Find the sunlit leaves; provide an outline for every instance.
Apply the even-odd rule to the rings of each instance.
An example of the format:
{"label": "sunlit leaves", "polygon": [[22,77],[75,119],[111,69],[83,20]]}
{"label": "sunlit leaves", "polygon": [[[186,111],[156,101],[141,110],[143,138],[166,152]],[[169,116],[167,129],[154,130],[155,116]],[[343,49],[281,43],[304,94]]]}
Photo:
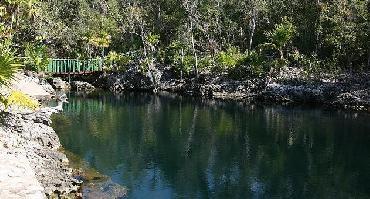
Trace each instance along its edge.
{"label": "sunlit leaves", "polygon": [[27,95],[19,91],[12,91],[5,101],[5,106],[6,108],[12,105],[15,105],[34,110],[38,108],[39,107],[39,103],[35,100],[31,98]]}
{"label": "sunlit leaves", "polygon": [[107,33],[104,32],[104,33],[92,35],[89,39],[89,44],[90,44],[96,47],[102,47],[106,48],[109,47],[109,46],[111,42],[111,36]]}

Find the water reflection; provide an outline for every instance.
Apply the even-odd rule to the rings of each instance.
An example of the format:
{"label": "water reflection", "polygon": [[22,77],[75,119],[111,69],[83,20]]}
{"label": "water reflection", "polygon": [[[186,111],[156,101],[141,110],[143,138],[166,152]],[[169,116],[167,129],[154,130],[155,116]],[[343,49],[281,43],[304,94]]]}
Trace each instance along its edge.
{"label": "water reflection", "polygon": [[301,108],[288,108],[274,107],[268,108],[244,107],[234,103],[209,102],[188,98],[169,96],[157,96],[146,94],[126,94],[121,96],[102,95],[91,97],[71,97],[70,103],[65,105],[65,114],[54,117],[54,127],[59,134],[63,145],[69,150],[81,156],[93,167],[105,174],[111,176],[113,181],[129,188],[129,198],[317,198],[370,198],[370,115],[355,115]]}

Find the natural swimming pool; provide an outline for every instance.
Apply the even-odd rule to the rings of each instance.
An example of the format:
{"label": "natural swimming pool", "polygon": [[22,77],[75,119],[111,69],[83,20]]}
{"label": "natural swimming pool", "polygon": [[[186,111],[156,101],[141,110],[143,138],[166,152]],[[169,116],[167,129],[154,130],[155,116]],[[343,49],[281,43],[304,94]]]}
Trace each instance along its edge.
{"label": "natural swimming pool", "polygon": [[109,94],[85,97],[71,95],[68,104],[64,105],[65,112],[54,120],[54,128],[58,133],[63,146],[86,161],[89,165],[102,173],[111,177],[113,181],[129,188],[128,198],[352,198],[370,198],[370,114],[346,113],[313,108],[285,107],[276,106],[268,107],[244,106],[234,102],[221,102],[169,95],[156,95],[141,93],[128,93],[117,97]]}

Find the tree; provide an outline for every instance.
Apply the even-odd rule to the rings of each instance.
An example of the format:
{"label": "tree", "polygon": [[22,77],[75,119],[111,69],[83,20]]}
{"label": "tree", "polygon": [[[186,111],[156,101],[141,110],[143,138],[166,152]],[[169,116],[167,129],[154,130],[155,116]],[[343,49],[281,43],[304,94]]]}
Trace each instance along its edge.
{"label": "tree", "polygon": [[196,30],[196,26],[198,25],[199,19],[199,15],[198,11],[199,1],[197,0],[192,1],[190,0],[184,0],[183,3],[184,9],[186,10],[188,19],[187,18],[188,34],[190,35],[190,39],[192,51],[193,55],[195,59],[194,70],[197,78],[199,74],[198,71],[198,55],[196,47],[196,40],[194,35]]}
{"label": "tree", "polygon": [[296,27],[285,17],[284,17],[281,23],[276,25],[274,29],[274,30],[267,32],[267,35],[272,43],[276,46],[279,51],[281,60],[282,59],[284,59],[284,51],[288,44],[290,44],[295,36],[296,31]]}

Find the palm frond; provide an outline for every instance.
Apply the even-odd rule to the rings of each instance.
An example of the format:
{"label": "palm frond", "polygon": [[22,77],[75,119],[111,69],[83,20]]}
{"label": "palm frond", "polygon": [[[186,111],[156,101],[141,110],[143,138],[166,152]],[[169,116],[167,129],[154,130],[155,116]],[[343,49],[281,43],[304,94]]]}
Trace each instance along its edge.
{"label": "palm frond", "polygon": [[0,43],[0,85],[4,85],[8,83],[14,76],[15,73],[20,69],[22,65],[17,63],[17,61],[13,51],[6,45],[1,45]]}

